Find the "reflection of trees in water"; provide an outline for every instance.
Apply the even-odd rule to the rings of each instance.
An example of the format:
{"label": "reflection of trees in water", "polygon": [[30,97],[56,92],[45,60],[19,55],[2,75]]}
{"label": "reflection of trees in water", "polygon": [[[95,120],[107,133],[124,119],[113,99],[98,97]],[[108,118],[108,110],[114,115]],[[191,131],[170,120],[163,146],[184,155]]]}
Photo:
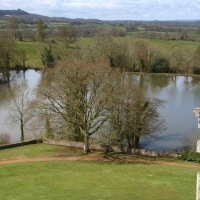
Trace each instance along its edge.
{"label": "reflection of trees in water", "polygon": [[9,82],[9,77],[8,79],[9,73],[10,72],[6,69],[1,67],[0,70],[0,85],[1,83],[5,83]]}
{"label": "reflection of trees in water", "polygon": [[0,68],[0,105],[6,102],[10,96],[10,92],[12,91],[12,87],[10,85],[14,83],[22,80],[25,79],[24,72],[22,71],[13,70],[9,70],[5,71],[5,69]]}
{"label": "reflection of trees in water", "polygon": [[156,74],[152,74],[151,77],[151,84],[152,90],[161,89],[162,89],[168,86],[171,80],[170,81],[170,76],[166,74],[165,76],[165,74],[161,75]]}
{"label": "reflection of trees in water", "polygon": [[200,83],[200,77],[198,76],[193,76],[191,82],[193,86],[197,86],[198,85],[199,87]]}
{"label": "reflection of trees in water", "polygon": [[171,76],[166,75],[150,74],[131,74],[133,82],[136,85],[142,90],[145,92],[146,91],[150,88],[149,87],[154,91],[162,89],[168,86],[170,81],[171,81]]}
{"label": "reflection of trees in water", "polygon": [[4,85],[7,85],[11,83],[16,81],[21,80],[26,77],[23,75],[25,74],[24,71],[20,70],[9,70],[0,68],[0,84],[2,85],[6,84]]}
{"label": "reflection of trees in water", "polygon": [[184,82],[185,86],[190,86],[191,85],[192,77],[188,76],[185,76],[184,78]]}

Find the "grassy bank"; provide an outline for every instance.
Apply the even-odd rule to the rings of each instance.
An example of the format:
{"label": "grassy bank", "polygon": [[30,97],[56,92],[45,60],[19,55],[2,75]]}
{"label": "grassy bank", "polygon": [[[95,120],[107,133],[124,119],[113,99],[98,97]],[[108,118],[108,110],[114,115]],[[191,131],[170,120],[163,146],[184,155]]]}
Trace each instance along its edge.
{"label": "grassy bank", "polygon": [[[1,181],[0,186],[1,190],[0,199],[11,199],[20,200],[24,199],[28,200],[37,199],[44,199],[51,200],[58,199],[62,200],[69,199],[114,199],[118,200],[138,199],[167,200],[171,199],[182,200],[192,200],[195,198],[196,180],[196,176],[197,170],[188,168],[172,166],[137,163],[99,162],[66,161],[36,162],[0,165],[0,177]],[[0,151],[0,160],[13,159],[27,157],[48,157],[63,153],[73,155],[81,155],[81,150],[70,149],[65,147],[54,146],[43,144],[38,144]]]}

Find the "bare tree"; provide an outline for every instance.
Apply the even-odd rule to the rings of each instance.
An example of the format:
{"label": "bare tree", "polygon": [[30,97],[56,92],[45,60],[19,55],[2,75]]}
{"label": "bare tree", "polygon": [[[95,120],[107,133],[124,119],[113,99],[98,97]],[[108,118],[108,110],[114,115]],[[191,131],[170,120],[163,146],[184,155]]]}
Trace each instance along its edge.
{"label": "bare tree", "polygon": [[16,40],[17,36],[18,22],[18,21],[16,17],[11,17],[7,19],[7,25],[8,27],[11,31],[12,37],[13,35],[14,40]]}
{"label": "bare tree", "polygon": [[68,47],[70,43],[71,44],[76,43],[78,41],[78,37],[77,30],[75,27],[71,26],[62,26],[58,27],[58,29],[57,36],[62,39],[62,40],[65,44],[67,48]]}
{"label": "bare tree", "polygon": [[134,46],[135,50],[136,59],[137,59],[140,66],[140,71],[147,72],[148,72],[148,66],[149,68],[148,64],[149,50],[149,44],[144,40],[140,40],[136,42]]}
{"label": "bare tree", "polygon": [[192,48],[189,47],[187,48],[183,51],[184,65],[184,70],[185,74],[193,73],[192,72],[192,67],[194,64],[194,52]]}
{"label": "bare tree", "polygon": [[113,37],[111,37],[109,33],[104,32],[99,34],[95,37],[94,38],[92,42],[92,50],[94,54],[95,58],[106,59],[108,58],[108,55],[110,55],[113,45]]}
{"label": "bare tree", "polygon": [[9,85],[10,81],[10,74],[9,69],[11,65],[11,62],[14,63],[16,54],[16,46],[14,41],[7,39],[9,38],[3,38],[5,39],[0,39],[0,67],[4,68],[3,69],[3,74],[5,78]]}
{"label": "bare tree", "polygon": [[25,137],[25,125],[32,119],[33,115],[31,101],[32,96],[30,90],[25,82],[19,82],[21,83],[17,83],[12,89],[11,92],[11,96],[6,105],[6,107],[9,111],[9,119],[11,123],[19,124],[20,126],[21,137],[21,141],[24,141]]}
{"label": "bare tree", "polygon": [[9,68],[10,66],[11,61],[13,61],[15,56],[16,49],[16,45],[14,41],[9,40],[8,38],[3,38],[5,39],[0,39],[0,65],[3,65],[5,68]]}
{"label": "bare tree", "polygon": [[42,102],[38,105],[43,105],[44,110],[51,114],[57,127],[66,127],[68,128],[73,127],[73,131],[77,133],[81,133],[84,138],[84,153],[90,152],[89,145],[89,140],[92,135],[98,131],[107,120],[107,113],[109,102],[113,93],[116,89],[116,86],[112,80],[112,73],[106,63],[102,62],[94,63],[89,62],[86,60],[76,60],[72,59],[74,60],[63,61],[54,69],[50,71],[48,76],[41,85],[39,90],[39,94]]}
{"label": "bare tree", "polygon": [[127,142],[129,150],[133,148],[140,148],[140,141],[141,137],[151,137],[165,129],[164,123],[164,119],[163,119],[158,111],[158,108],[163,105],[164,101],[158,99],[152,98],[148,98],[145,96],[135,87],[130,83],[126,83],[129,81],[124,81],[121,85],[121,91],[113,99],[112,108],[110,113],[109,120],[111,129],[115,134],[117,143],[123,149],[125,139]]}
{"label": "bare tree", "polygon": [[37,29],[35,35],[36,42],[37,41],[44,42],[44,41],[46,37],[45,29],[48,27],[45,25],[43,20],[39,19],[37,22]]}

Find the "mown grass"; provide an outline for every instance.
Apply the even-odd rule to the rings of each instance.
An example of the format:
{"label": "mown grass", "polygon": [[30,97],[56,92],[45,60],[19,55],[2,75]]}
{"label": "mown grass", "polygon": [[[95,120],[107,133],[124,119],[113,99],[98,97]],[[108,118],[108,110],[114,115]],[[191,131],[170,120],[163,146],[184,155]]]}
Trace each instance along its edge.
{"label": "mown grass", "polygon": [[78,149],[67,148],[62,146],[57,146],[45,144],[39,144],[35,145],[31,145],[13,148],[10,149],[0,150],[0,161],[3,160],[13,159],[24,158],[28,158],[43,157],[47,157],[54,156],[60,153],[72,154],[75,155],[80,155],[82,154],[82,150]]}
{"label": "mown grass", "polygon": [[17,199],[15,200],[44,199],[51,200],[58,199],[62,200],[69,199],[112,199],[127,200],[125,199],[164,200],[174,199],[179,200],[193,200],[195,197],[195,187],[197,170],[165,166],[141,164],[102,163],[63,161],[51,162],[24,163],[19,164],[1,165],[0,168],[0,177],[1,181],[0,186],[1,190],[0,199]]}
{"label": "mown grass", "polygon": [[[179,167],[138,163],[96,162],[66,161],[50,161],[48,162],[36,162],[0,165],[0,177],[1,181],[0,186],[0,199],[8,200],[12,199],[19,200],[45,199],[50,200],[61,199],[59,200],[74,199],[106,199],[127,200],[131,199],[140,200],[167,200],[171,199],[180,200],[191,200],[195,199],[196,177],[197,170],[193,169]],[[69,148],[42,144],[38,144],[0,151],[1,159],[5,159],[24,156],[32,157],[45,156],[51,156],[60,153],[76,154],[80,155],[82,151],[73,150],[67,149]]]}

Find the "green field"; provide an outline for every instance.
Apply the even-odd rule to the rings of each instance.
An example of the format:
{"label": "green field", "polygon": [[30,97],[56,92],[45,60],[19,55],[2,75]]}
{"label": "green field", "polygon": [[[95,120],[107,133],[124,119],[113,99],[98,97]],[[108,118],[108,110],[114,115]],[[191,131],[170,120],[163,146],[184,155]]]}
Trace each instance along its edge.
{"label": "green field", "polygon": [[[156,39],[143,39],[131,37],[116,37],[115,40],[124,41],[134,44],[136,41],[141,40],[146,40],[150,44],[154,46],[158,47],[165,51],[169,51],[172,48],[177,46],[183,49],[191,48],[194,51],[200,44],[199,42],[183,41],[162,40]],[[47,45],[46,43],[41,43],[28,41],[24,41],[22,42],[18,41],[16,42],[17,46],[17,49],[25,51],[27,56],[26,66],[28,67],[35,68],[41,68],[42,66],[42,62],[40,53],[44,46],[48,46]],[[87,48],[91,43],[93,39],[94,38],[91,37],[87,38],[80,38],[78,45],[81,48]],[[52,46],[52,48],[59,49],[60,47],[60,43],[58,42]],[[58,47],[55,46],[59,45],[58,46]]]}
{"label": "green field", "polygon": [[27,57],[26,66],[29,67],[33,68],[38,67],[38,68],[42,66],[42,63],[40,53],[41,44],[36,42],[23,42],[17,41],[16,43],[17,47],[19,50],[23,50],[26,53]]}
{"label": "green field", "polygon": [[161,48],[165,50],[169,50],[174,47],[177,46],[181,47],[182,48],[189,48],[196,49],[196,47],[200,45],[200,42],[184,41],[169,40],[153,39],[133,38],[135,37],[126,37],[122,38],[118,38],[124,40],[128,42],[135,42],[139,40],[144,40],[150,43],[151,44]]}
{"label": "green field", "polygon": [[[131,199],[140,200],[167,200],[171,199],[176,200],[191,200],[195,199],[196,181],[196,174],[199,170],[180,167],[148,164],[136,163],[100,162],[72,161],[66,161],[34,162],[0,165],[0,177],[1,181],[0,186],[0,199],[8,200],[13,199],[17,200],[42,199],[53,200],[58,199],[62,200],[71,199],[106,199],[127,200]],[[42,144],[38,144],[0,151],[0,160],[29,157],[40,157],[57,155],[59,153],[65,153],[75,155],[80,155],[82,151],[76,150],[71,150],[67,148]]]}

